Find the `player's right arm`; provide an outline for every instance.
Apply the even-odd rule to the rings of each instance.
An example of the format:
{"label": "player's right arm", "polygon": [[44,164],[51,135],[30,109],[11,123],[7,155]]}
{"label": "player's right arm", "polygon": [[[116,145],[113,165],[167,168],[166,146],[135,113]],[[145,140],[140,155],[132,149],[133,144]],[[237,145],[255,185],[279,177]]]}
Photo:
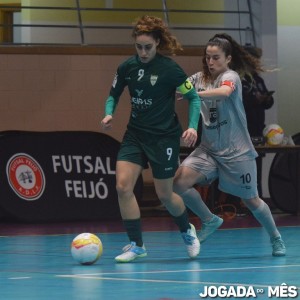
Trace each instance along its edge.
{"label": "player's right arm", "polygon": [[110,92],[110,94],[105,103],[105,115],[101,122],[102,127],[105,131],[106,130],[110,129],[112,126],[113,115],[115,111],[119,101],[119,98],[123,91],[126,84],[124,72],[124,67],[123,69],[121,64],[118,69],[113,81],[112,86]]}
{"label": "player's right arm", "polygon": [[107,130],[111,128],[112,126],[112,124],[113,114],[117,106],[118,102],[113,96],[109,96],[106,101],[105,106],[105,117],[102,119],[101,124],[103,129]]}
{"label": "player's right arm", "polygon": [[237,84],[238,81],[240,81],[240,78],[236,72],[224,72],[224,73],[221,78],[221,81],[219,87],[214,88],[201,91],[198,92],[198,94],[202,99],[207,100],[225,100],[235,91]]}

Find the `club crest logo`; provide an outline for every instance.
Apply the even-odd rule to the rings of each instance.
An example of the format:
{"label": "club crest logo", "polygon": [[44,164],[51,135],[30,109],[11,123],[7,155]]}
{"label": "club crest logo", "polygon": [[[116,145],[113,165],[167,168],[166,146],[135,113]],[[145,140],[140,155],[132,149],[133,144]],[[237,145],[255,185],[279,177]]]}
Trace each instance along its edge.
{"label": "club crest logo", "polygon": [[137,92],[138,97],[142,97],[141,96],[143,92],[143,90],[141,90],[135,89],[136,94]]}
{"label": "club crest logo", "polygon": [[150,78],[151,85],[154,86],[156,84],[158,77],[158,75],[151,75]]}
{"label": "club crest logo", "polygon": [[36,200],[41,197],[44,191],[45,187],[45,178],[44,173],[41,167],[36,160],[27,154],[23,153],[18,153],[11,157],[8,162],[6,167],[6,171],[9,184],[13,191],[21,198],[28,201]]}
{"label": "club crest logo", "polygon": [[217,118],[217,109],[215,108],[210,108],[209,114],[210,118],[210,122],[212,123],[216,122]]}

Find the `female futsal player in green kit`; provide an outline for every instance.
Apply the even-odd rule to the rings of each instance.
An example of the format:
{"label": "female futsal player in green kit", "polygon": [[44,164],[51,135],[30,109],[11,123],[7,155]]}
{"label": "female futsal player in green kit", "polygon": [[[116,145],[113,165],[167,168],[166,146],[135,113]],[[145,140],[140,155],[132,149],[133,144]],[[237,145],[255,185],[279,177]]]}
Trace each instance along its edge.
{"label": "female futsal player in green kit", "polygon": [[183,198],[186,204],[195,214],[199,216],[203,223],[202,229],[199,234],[200,243],[204,241],[223,223],[221,219],[213,215],[202,200],[200,195],[193,187],[196,183],[206,185],[219,178],[219,190],[240,197],[244,203],[269,234],[272,247],[272,256],[285,256],[286,248],[267,204],[259,197],[257,189],[257,175],[255,158],[257,154],[251,140],[247,127],[246,116],[242,99],[242,89],[241,78],[252,71],[260,68],[258,61],[253,58],[235,41],[228,34],[217,34],[207,43],[203,63],[203,70],[191,76],[190,79],[202,100],[201,112],[202,118],[202,132],[200,145],[183,162],[177,172],[174,182],[175,191]]}
{"label": "female futsal player in green kit", "polygon": [[[194,146],[197,138],[197,126],[199,118],[200,106],[199,97],[192,85],[187,79],[188,77],[178,64],[170,58],[160,54],[157,50],[162,50],[171,54],[180,49],[180,45],[175,37],[171,35],[168,29],[161,19],[153,16],[144,16],[135,23],[132,34],[135,44],[137,55],[129,58],[118,67],[105,108],[105,116],[101,122],[104,129],[110,129],[113,119],[113,114],[123,91],[127,85],[131,99],[131,114],[118,156],[116,168],[116,186],[118,195],[120,211],[130,244],[123,248],[123,253],[114,258],[118,262],[128,262],[147,255],[142,236],[140,210],[133,192],[137,180],[143,170],[149,162],[152,170],[155,189],[159,199],[173,217],[175,222],[178,226],[187,248],[188,254],[192,259],[200,253],[200,244],[193,225],[189,223],[187,211],[182,199],[173,192],[173,177],[178,167],[180,144],[180,138],[182,137],[187,146]],[[189,102],[189,122],[188,129],[183,132],[175,112],[175,96],[177,88]]]}

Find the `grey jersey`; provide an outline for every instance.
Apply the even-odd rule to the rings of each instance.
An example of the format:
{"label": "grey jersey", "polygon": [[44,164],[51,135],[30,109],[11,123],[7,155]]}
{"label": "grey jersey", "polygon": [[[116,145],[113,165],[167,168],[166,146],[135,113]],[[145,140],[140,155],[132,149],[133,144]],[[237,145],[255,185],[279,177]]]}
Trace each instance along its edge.
{"label": "grey jersey", "polygon": [[238,161],[247,160],[255,158],[257,154],[251,140],[247,127],[246,116],[242,100],[242,88],[241,81],[238,74],[234,70],[229,70],[220,74],[213,84],[205,85],[202,79],[202,71],[191,76],[190,79],[197,91],[212,89],[217,88],[225,84],[230,86],[233,91],[230,96],[225,99],[215,100],[207,100],[202,99],[201,111],[202,119],[202,126],[201,143],[199,147],[220,162],[233,160]]}

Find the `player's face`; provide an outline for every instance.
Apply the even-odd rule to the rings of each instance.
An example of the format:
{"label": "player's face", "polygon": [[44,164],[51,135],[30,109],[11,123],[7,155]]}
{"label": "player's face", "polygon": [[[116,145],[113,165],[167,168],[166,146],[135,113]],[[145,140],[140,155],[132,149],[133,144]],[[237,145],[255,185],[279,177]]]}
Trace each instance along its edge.
{"label": "player's face", "polygon": [[140,35],[136,37],[135,41],[135,45],[137,53],[141,61],[141,62],[146,63],[150,62],[155,56],[157,51],[157,47],[160,41],[156,41],[151,35]]}
{"label": "player's face", "polygon": [[226,57],[225,54],[221,48],[217,46],[207,46],[206,51],[206,61],[209,71],[214,79],[218,77],[218,75],[219,75],[229,69],[228,64],[229,64],[231,60],[231,56],[230,55]]}

